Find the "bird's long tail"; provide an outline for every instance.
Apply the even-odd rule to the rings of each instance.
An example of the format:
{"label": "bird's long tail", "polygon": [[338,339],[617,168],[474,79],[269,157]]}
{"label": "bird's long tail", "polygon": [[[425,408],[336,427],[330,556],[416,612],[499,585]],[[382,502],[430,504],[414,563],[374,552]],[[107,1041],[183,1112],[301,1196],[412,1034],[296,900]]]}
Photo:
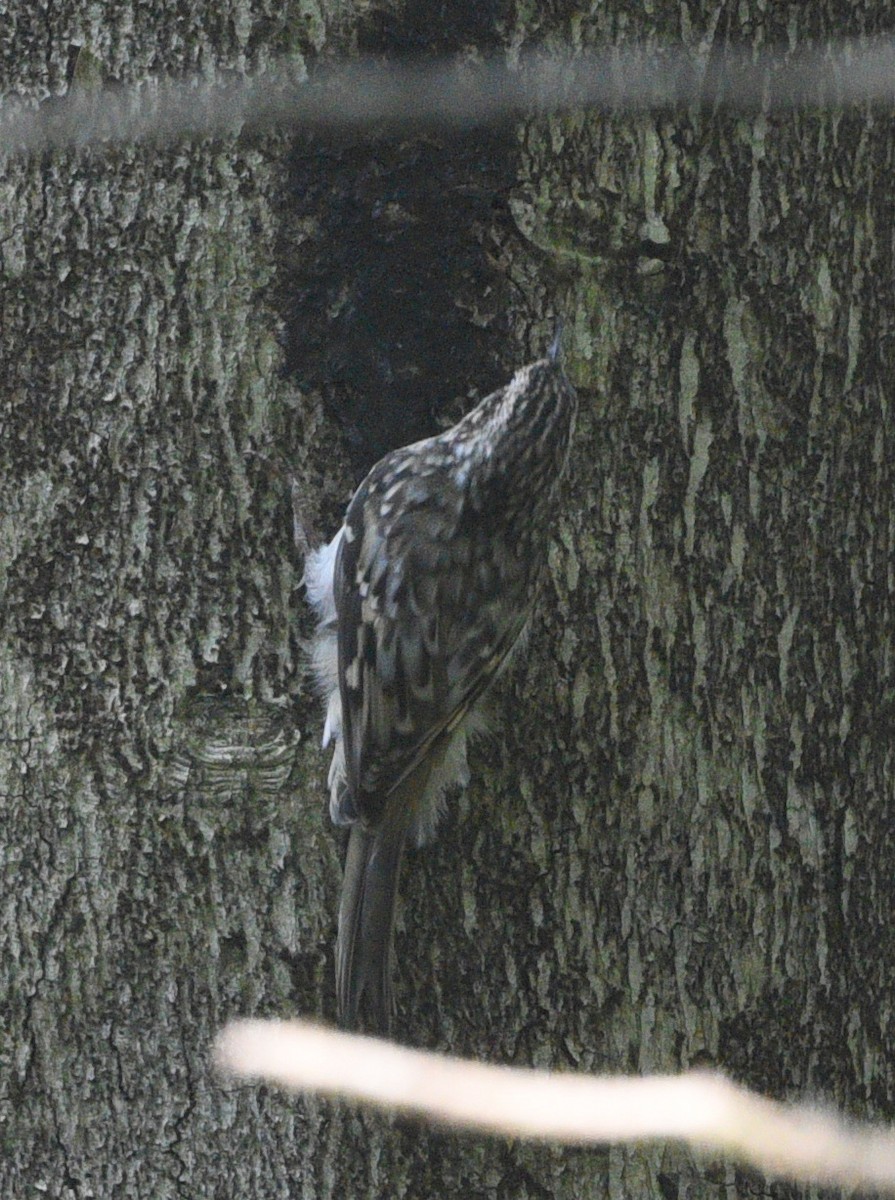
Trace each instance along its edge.
{"label": "bird's long tail", "polygon": [[388,819],[374,829],[367,829],[359,822],[351,827],[344,873],[336,951],[336,974],[339,1021],[345,1028],[354,1029],[362,1025],[371,1033],[389,1035],[393,1016],[392,969],[395,912],[401,863],[408,830],[407,820]]}

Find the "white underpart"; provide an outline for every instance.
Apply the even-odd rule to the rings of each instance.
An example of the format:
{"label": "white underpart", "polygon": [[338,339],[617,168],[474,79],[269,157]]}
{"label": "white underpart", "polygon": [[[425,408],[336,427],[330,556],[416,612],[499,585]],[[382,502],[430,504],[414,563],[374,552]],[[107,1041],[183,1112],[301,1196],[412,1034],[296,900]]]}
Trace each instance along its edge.
{"label": "white underpart", "polygon": [[337,555],[344,533],[344,525],[329,543],[309,553],[306,559],[303,579],[309,602],[316,611],[321,622],[335,621],[336,611],[333,586],[335,563]]}
{"label": "white underpart", "polygon": [[312,664],[318,688],[327,705],[322,744],[325,749],[334,738],[341,739],[342,716],[338,680],[338,652],[336,610],[333,587],[335,562],[344,532],[343,526],[330,542],[307,555],[304,576],[304,582],[309,602],[317,613],[318,627],[312,647]]}
{"label": "white underpart", "polygon": [[[330,792],[330,816],[336,824],[345,824],[339,813],[339,798],[345,787],[346,776],[342,736],[342,709],[338,681],[338,648],[336,611],[333,586],[336,557],[344,532],[344,526],[329,543],[310,553],[306,559],[304,581],[309,602],[317,614],[318,626],[311,652],[313,670],[326,710],[322,742],[324,749],[334,741],[334,751],[328,777]],[[441,762],[431,773],[411,835],[418,846],[431,839],[444,810],[444,794],[455,784],[466,787],[470,777],[467,759],[467,739],[484,731],[488,725],[480,710],[473,709],[454,731]]]}

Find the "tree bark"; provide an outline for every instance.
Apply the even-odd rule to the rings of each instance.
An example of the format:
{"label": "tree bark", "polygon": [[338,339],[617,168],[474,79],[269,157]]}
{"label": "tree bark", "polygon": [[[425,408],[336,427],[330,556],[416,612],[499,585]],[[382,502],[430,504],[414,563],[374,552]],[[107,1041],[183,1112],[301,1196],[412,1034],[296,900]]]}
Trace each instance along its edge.
{"label": "tree bark", "polygon": [[[212,1035],[230,1016],[334,1014],[332,963],[342,838],[327,822],[319,708],[304,675],[302,644],[310,629],[291,532],[290,473],[308,530],[329,537],[359,477],[386,448],[432,432],[545,348],[561,313],[568,368],[583,397],[569,488],[529,649],[494,699],[496,733],[473,754],[473,786],[454,803],[435,845],[411,856],[403,875],[396,980],[399,1037],[412,1043],[518,1064],[630,1072],[713,1064],[773,1096],[817,1096],[863,1116],[892,1117],[892,635],[893,119],[887,110],[738,115],[692,111],[633,117],[578,113],[489,130],[332,139],[280,133],[6,159],[0,182],[3,368],[0,383],[0,801],[3,916],[0,959],[0,1190],[4,1196],[131,1197],[716,1196],[755,1185],[675,1149],[573,1151],[460,1137],[326,1103],[224,1084],[207,1059]],[[215,65],[254,70],[274,56],[501,48],[525,39],[588,46],[639,38],[764,45],[874,31],[883,6],[834,3],[789,10],[785,28],[759,6],[594,5],[592,13],[395,7],[369,15],[303,7],[301,19],[258,3],[155,18],[138,6],[103,15],[75,0],[43,16],[19,5],[0,62],[6,93],[59,96],[87,60],[113,81]]]}

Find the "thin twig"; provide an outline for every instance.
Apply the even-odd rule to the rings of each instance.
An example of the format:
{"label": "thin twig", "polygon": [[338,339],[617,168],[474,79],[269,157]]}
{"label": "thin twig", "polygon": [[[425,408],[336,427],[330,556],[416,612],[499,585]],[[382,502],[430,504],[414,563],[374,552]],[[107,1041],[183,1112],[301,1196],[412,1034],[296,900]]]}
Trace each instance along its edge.
{"label": "thin twig", "polygon": [[490,124],[532,113],[556,113],[584,107],[632,112],[683,106],[771,111],[805,107],[839,107],[869,102],[891,103],[895,95],[895,37],[837,40],[794,50],[778,46],[759,51],[749,48],[616,46],[587,52],[525,52],[515,59],[348,62],[320,67],[308,79],[303,61],[280,60],[256,75],[154,79],[93,91],[75,87],[67,96],[36,106],[32,100],[7,98],[0,104],[0,153],[34,153],[53,147],[84,147],[143,140],[168,141],[183,136],[216,136],[248,128],[295,127],[340,130],[432,124],[467,128]]}
{"label": "thin twig", "polygon": [[247,1021],[230,1024],[218,1038],[215,1051],[218,1066],[235,1075],[267,1081],[289,1089],[343,1097],[466,1129],[507,1136],[522,1136],[574,1144],[675,1139],[704,1152],[722,1153],[767,1173],[798,1181],[895,1191],[895,1129],[869,1125],[848,1125],[837,1115],[806,1106],[779,1104],[738,1086],[719,1074],[695,1073],[678,1076],[600,1077],[494,1066],[401,1047],[381,1040],[344,1033],[307,1022]]}

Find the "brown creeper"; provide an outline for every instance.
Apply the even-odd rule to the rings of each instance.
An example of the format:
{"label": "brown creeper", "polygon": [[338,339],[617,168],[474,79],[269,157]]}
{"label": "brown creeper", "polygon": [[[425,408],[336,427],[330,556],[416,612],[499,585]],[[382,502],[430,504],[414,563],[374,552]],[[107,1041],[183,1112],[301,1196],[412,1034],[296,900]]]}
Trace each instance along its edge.
{"label": "brown creeper", "polygon": [[467,783],[466,738],[475,728],[475,707],[502,669],[530,616],[554,521],[578,402],[558,360],[558,338],[547,357],[519,370],[507,386],[487,397],[452,429],[390,453],[377,463],[356,491],[336,538],[309,556],[305,574],[307,593],[320,619],[313,651],[315,672],[327,702],[323,744],[336,743],[329,775],[331,819],[351,826],[340,909],[336,961],[339,1018],[344,1025],[388,1032],[392,1016],[391,968],[394,915],[401,859],[407,837],[422,845],[435,830],[445,789],[455,782]]}

